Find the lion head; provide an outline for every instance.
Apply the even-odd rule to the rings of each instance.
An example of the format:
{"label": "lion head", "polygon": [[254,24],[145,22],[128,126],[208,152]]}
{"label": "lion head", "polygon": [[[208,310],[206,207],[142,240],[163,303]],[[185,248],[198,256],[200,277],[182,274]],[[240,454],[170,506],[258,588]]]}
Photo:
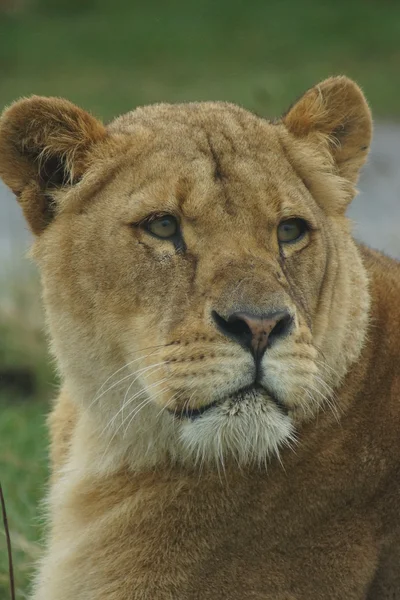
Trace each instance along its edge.
{"label": "lion head", "polygon": [[340,418],[341,407],[335,403],[335,391],[362,350],[367,322],[369,300],[366,275],[344,213],[353,196],[359,171],[366,158],[371,138],[371,113],[358,86],[345,77],[334,77],[312,88],[279,120],[271,122],[234,105],[225,103],[162,104],[135,109],[105,126],[84,111],[63,99],[35,97],[20,100],[3,113],[0,130],[0,175],[16,195],[35,237],[33,253],[40,268],[52,345],[65,386],[93,435],[109,453],[122,453],[137,463],[154,464],[166,458],[183,462],[236,460],[241,464],[262,461],[294,441],[304,422],[311,422],[320,410],[332,410]]}

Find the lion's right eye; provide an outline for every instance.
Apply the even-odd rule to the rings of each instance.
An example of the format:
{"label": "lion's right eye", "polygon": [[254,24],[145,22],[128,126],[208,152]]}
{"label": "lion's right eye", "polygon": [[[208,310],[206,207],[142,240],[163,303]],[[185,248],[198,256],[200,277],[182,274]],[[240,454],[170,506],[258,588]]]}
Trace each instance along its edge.
{"label": "lion's right eye", "polygon": [[174,216],[170,215],[164,215],[162,216],[153,218],[149,220],[145,223],[145,228],[148,232],[157,237],[163,239],[169,239],[175,237],[179,231],[179,225],[177,220]]}
{"label": "lion's right eye", "polygon": [[278,239],[281,244],[286,244],[295,242],[302,238],[308,229],[307,223],[303,219],[297,218],[293,218],[282,221],[279,225],[278,228]]}

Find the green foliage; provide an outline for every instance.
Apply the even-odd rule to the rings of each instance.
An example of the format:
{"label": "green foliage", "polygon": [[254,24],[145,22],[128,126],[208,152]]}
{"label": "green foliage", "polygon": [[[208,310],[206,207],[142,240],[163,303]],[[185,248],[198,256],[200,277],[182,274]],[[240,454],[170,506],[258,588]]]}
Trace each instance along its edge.
{"label": "green foliage", "polygon": [[3,17],[0,24],[3,70],[0,86],[0,103],[8,103],[16,97],[33,93],[65,96],[104,117],[109,118],[136,105],[150,102],[218,99],[238,102],[265,115],[278,115],[298,95],[311,84],[332,74],[345,73],[355,78],[364,87],[376,114],[395,117],[400,113],[398,72],[400,28],[400,4],[389,0],[325,0],[318,2],[311,0],[254,0],[250,3],[243,0],[178,0],[145,2],[136,0],[26,0],[21,10]]}
{"label": "green foliage", "polygon": [[[46,400],[55,390],[55,377],[47,352],[40,298],[39,284],[33,273],[27,272],[21,267],[15,267],[13,275],[9,272],[1,279],[0,314],[0,478],[5,496],[10,530],[12,538],[17,599],[25,598],[34,563],[39,555],[39,540],[42,529],[39,517],[39,502],[44,494],[44,484],[47,472],[46,443],[47,435],[44,416],[49,409]],[[8,578],[8,561],[3,527],[0,521],[0,600],[9,599]]]}
{"label": "green foliage", "polygon": [[[15,580],[18,600],[25,599],[34,563],[40,555],[39,540],[42,536],[43,530],[38,508],[45,491],[45,482],[47,475],[46,440],[47,434],[44,422],[44,416],[48,409],[46,403],[28,401],[13,397],[0,397],[0,475],[5,499],[12,542],[15,573]],[[2,523],[0,523],[0,600],[9,599],[8,574],[8,560]]]}

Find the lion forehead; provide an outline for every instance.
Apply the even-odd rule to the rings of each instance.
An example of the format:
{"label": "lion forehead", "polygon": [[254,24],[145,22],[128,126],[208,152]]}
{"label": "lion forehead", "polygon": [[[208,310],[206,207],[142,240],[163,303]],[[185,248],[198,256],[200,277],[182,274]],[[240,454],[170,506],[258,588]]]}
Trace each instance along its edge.
{"label": "lion forehead", "polygon": [[[244,214],[252,206],[262,211],[269,206],[275,210],[282,202],[295,204],[305,196],[305,187],[287,158],[281,139],[281,128],[243,109],[224,103],[195,103],[186,105],[157,105],[141,108],[120,117],[109,125],[110,134],[122,134],[117,168],[118,180],[113,182],[122,189],[125,180],[124,198],[130,193],[138,204],[148,204],[150,212],[171,208],[171,198],[175,199],[179,210],[184,206],[184,216],[191,219],[203,213],[205,209],[237,215]],[[120,196],[120,190],[110,188],[110,195]]]}

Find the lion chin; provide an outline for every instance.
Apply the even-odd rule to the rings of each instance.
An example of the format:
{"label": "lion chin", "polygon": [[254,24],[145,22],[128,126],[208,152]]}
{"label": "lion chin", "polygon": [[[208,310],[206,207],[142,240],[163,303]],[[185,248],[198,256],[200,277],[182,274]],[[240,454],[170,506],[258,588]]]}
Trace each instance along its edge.
{"label": "lion chin", "polygon": [[180,437],[184,450],[192,457],[195,464],[211,461],[224,467],[224,459],[233,457],[239,466],[255,463],[266,465],[271,455],[279,456],[279,450],[281,446],[289,446],[295,442],[294,428],[285,406],[275,399],[261,387],[252,386],[238,391],[228,397],[194,410],[188,409],[177,415],[179,419],[183,420]]}
{"label": "lion chin", "polygon": [[371,142],[372,118],[364,94],[354,82],[343,76],[330,78],[309,89],[280,119],[269,121],[230,103],[208,102],[141,107],[106,125],[65,99],[34,96],[17,101],[4,111],[0,121],[0,176],[14,192],[35,237],[32,254],[40,269],[51,347],[63,384],[49,418],[51,477],[47,506],[48,537],[33,590],[33,600],[352,600],[400,599],[400,302],[400,264],[355,242],[346,214]]}

